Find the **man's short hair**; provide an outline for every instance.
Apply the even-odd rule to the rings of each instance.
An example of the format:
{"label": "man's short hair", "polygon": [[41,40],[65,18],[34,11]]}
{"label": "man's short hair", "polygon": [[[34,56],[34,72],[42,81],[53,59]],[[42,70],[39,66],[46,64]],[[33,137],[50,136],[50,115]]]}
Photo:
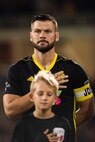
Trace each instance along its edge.
{"label": "man's short hair", "polygon": [[54,17],[51,16],[47,14],[42,14],[38,15],[34,15],[31,22],[31,30],[32,28],[32,24],[36,21],[52,21],[54,23],[56,31],[58,30],[58,26],[57,22]]}

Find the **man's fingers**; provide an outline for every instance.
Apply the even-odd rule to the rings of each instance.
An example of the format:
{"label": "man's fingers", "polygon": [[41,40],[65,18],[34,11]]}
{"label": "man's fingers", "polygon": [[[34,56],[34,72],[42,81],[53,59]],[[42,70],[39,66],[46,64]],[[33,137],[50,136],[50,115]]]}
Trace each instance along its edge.
{"label": "man's fingers", "polygon": [[62,74],[56,77],[56,79],[57,81],[64,80],[64,82],[67,78],[68,80],[68,75]]}
{"label": "man's fingers", "polygon": [[68,87],[64,85],[59,85],[59,89],[63,89],[64,87],[64,89]]}
{"label": "man's fingers", "polygon": [[64,72],[62,71],[60,71],[54,74],[55,79],[56,78],[62,75],[64,75]]}
{"label": "man's fingers", "polygon": [[59,84],[65,83],[69,81],[69,79],[61,79],[59,80],[58,81]]}
{"label": "man's fingers", "polygon": [[47,134],[49,131],[49,129],[46,129],[44,132],[44,134]]}
{"label": "man's fingers", "polygon": [[62,71],[55,73],[54,78],[55,76],[55,78],[58,82],[59,84],[64,83],[70,81],[68,79],[68,75],[65,75],[63,71]]}
{"label": "man's fingers", "polygon": [[66,80],[68,77],[68,75],[65,75],[63,71],[62,71],[55,73],[54,76],[57,81],[64,80]]}

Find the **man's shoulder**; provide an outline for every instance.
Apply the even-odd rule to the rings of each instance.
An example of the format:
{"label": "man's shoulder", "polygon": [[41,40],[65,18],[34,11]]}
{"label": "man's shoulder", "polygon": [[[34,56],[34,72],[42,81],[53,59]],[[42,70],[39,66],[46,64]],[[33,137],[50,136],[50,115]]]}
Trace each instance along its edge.
{"label": "man's shoulder", "polygon": [[71,59],[67,58],[68,57],[58,55],[57,61],[63,61],[65,63],[73,65],[79,65],[79,64]]}
{"label": "man's shoulder", "polygon": [[33,59],[29,56],[23,58],[17,62],[16,62],[15,66],[16,64],[19,65],[17,64],[27,63]]}
{"label": "man's shoulder", "polygon": [[19,71],[24,68],[28,66],[29,61],[33,60],[32,59],[32,58],[28,56],[28,57],[23,58],[18,61],[15,63],[10,65],[8,70],[11,72],[12,71]]}
{"label": "man's shoulder", "polygon": [[58,65],[63,65],[65,69],[66,69],[70,70],[71,73],[71,69],[73,71],[75,72],[75,70],[79,72],[83,70],[82,66],[78,63],[75,61],[74,61],[71,59],[58,55],[58,57],[56,63]]}
{"label": "man's shoulder", "polygon": [[20,66],[26,64],[33,59],[29,56],[26,57],[21,59],[15,63],[10,66],[11,67],[17,66],[15,67]]}

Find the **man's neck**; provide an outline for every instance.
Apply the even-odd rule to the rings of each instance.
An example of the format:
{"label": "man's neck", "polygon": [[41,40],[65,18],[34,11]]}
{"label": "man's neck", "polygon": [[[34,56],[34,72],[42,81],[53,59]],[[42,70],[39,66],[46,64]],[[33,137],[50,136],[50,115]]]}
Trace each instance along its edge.
{"label": "man's neck", "polygon": [[43,54],[43,53],[36,51],[34,53],[34,57],[37,61],[40,65],[41,63],[41,66],[45,69],[47,69],[52,62],[55,56],[55,52],[54,49],[48,52]]}

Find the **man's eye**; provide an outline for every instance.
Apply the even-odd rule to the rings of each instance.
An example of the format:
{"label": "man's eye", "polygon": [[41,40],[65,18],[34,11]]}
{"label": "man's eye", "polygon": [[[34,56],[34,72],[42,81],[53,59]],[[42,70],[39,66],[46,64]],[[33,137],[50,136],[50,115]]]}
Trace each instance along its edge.
{"label": "man's eye", "polygon": [[40,33],[40,30],[35,30],[35,33]]}
{"label": "man's eye", "polygon": [[52,32],[50,30],[46,30],[46,34],[47,32],[48,34]]}

